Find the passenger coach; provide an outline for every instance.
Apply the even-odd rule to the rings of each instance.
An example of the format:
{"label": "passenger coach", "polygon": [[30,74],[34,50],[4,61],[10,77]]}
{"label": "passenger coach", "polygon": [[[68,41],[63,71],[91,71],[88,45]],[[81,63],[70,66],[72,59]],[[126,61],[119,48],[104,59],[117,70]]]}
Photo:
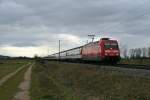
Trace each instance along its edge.
{"label": "passenger coach", "polygon": [[62,52],[51,55],[52,58],[56,60],[68,60],[75,61],[73,60],[84,61],[95,61],[99,62],[102,61],[100,62],[116,63],[120,60],[120,52],[117,40],[112,40],[108,38],[103,38],[98,41],[89,43],[83,46],[78,47],[64,51],[62,51]]}

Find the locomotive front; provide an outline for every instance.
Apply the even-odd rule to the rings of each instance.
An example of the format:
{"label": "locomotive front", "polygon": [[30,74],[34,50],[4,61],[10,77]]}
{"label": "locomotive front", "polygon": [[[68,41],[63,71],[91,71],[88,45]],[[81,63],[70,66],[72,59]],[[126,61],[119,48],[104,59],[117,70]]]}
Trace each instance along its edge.
{"label": "locomotive front", "polygon": [[104,38],[100,40],[102,41],[100,43],[101,47],[101,55],[105,61],[112,63],[117,63],[120,59],[120,52],[117,40],[111,40],[108,38]]}

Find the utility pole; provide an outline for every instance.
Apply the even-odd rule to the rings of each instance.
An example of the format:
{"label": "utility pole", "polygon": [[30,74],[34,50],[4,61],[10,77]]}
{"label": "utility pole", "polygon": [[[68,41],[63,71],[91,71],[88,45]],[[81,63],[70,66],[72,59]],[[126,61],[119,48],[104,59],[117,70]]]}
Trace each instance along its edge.
{"label": "utility pole", "polygon": [[59,41],[59,61],[60,59],[60,39]]}
{"label": "utility pole", "polygon": [[87,36],[91,37],[93,43],[95,35],[93,34],[91,34]]}
{"label": "utility pole", "polygon": [[47,54],[49,57],[49,46],[47,49]]}
{"label": "utility pole", "polygon": [[88,45],[88,40],[86,42]]}

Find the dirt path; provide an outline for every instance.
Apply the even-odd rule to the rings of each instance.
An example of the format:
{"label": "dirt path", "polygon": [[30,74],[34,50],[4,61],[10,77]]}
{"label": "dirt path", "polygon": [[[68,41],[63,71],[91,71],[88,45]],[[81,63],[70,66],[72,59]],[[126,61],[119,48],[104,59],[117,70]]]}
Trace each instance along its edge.
{"label": "dirt path", "polygon": [[1,79],[0,80],[0,86],[4,85],[2,84],[4,83],[9,79],[16,74],[25,67],[29,65],[31,63],[28,64],[23,66],[19,68],[15,71],[7,75]]}
{"label": "dirt path", "polygon": [[31,65],[30,66],[26,72],[24,76],[24,81],[22,81],[18,88],[21,89],[15,94],[17,95],[15,95],[13,100],[30,100],[29,92],[30,86],[31,77],[32,69],[33,64]]}

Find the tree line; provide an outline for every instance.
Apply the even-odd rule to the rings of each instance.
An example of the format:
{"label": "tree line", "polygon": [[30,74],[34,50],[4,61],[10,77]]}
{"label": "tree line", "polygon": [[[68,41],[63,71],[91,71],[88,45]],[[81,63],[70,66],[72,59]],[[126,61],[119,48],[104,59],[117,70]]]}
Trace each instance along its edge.
{"label": "tree line", "polygon": [[125,45],[122,50],[122,54],[123,58],[127,58],[125,59],[129,58],[131,59],[144,58],[150,58],[150,47],[141,48],[137,48],[127,49],[127,48]]}

